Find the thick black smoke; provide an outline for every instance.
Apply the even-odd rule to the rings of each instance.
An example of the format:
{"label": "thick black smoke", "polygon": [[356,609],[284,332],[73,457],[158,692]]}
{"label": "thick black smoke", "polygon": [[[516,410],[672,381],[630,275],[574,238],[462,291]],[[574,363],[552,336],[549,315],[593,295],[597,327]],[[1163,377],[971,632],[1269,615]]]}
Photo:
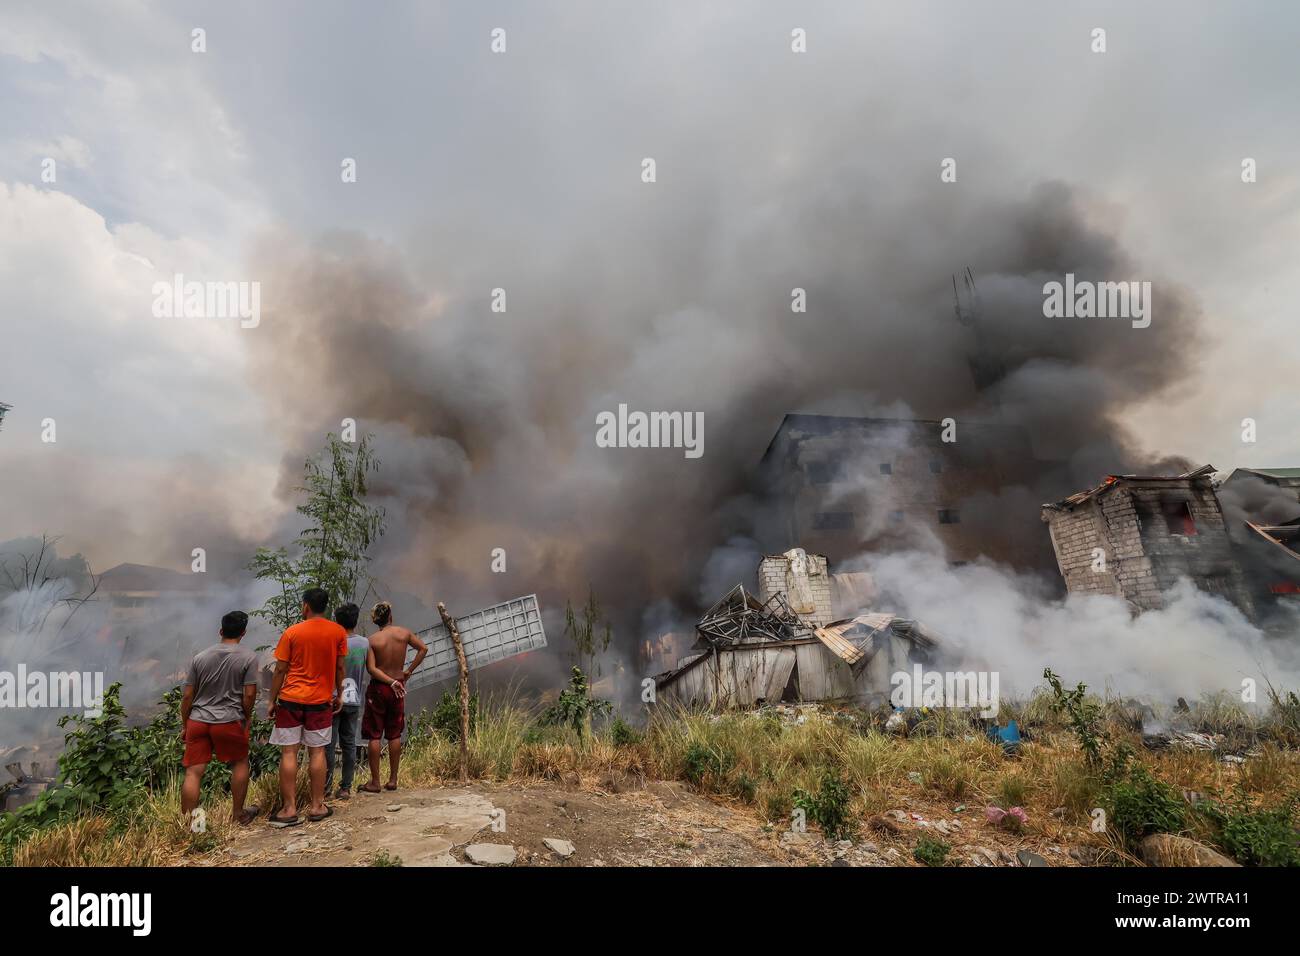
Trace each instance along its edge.
{"label": "thick black smoke", "polygon": [[[465,281],[417,276],[393,247],[352,234],[311,241],[280,234],[267,241],[255,257],[264,288],[264,322],[254,343],[253,375],[295,450],[285,458],[291,474],[324,431],[350,416],[376,435],[383,466],[373,488],[390,507],[389,533],[381,545],[380,572],[414,592],[450,595],[461,608],[536,589],[551,607],[584,597],[590,584],[631,642],[647,607],[665,598],[688,612],[699,607],[701,575],[717,576],[719,546],[742,556],[758,534],[766,510],[752,482],[755,466],[786,412],[874,413],[891,406],[913,416],[1022,423],[1043,455],[1067,462],[1056,488],[1010,486],[987,507],[1026,509],[1092,484],[1106,473],[1168,467],[1140,453],[1124,428],[1125,410],[1178,382],[1197,352],[1198,314],[1183,293],[1136,269],[1105,229],[1089,223],[1085,200],[1064,185],[1047,183],[1023,195],[942,218],[932,202],[846,190],[837,206],[799,192],[774,196],[733,189],[706,209],[682,200],[677,221],[662,209],[634,253],[616,260],[603,248],[623,209],[573,239],[566,254],[496,263]],[[1053,319],[1043,315],[1043,285],[1071,271],[1080,279],[1153,282],[1153,322],[1140,330],[1124,319]],[[597,448],[597,415],[624,403],[634,410],[704,412],[704,455],[690,460],[678,449]],[[970,264],[982,304],[973,328],[954,318],[951,274]],[[493,258],[492,241],[468,236],[456,259]],[[997,373],[977,390],[971,361],[991,359]],[[489,572],[493,548],[506,549],[508,573]],[[807,313],[790,310],[794,288],[807,290]],[[494,286],[507,292],[505,313],[489,308]]]}

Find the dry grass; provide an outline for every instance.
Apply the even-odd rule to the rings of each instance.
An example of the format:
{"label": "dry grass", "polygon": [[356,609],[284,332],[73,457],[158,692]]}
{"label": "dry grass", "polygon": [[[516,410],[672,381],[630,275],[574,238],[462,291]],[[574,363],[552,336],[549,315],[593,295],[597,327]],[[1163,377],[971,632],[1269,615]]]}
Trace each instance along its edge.
{"label": "dry grass", "polygon": [[[1025,808],[1034,837],[1066,844],[1088,843],[1101,851],[1101,861],[1125,862],[1128,854],[1106,836],[1089,833],[1089,811],[1098,805],[1102,781],[1040,694],[1003,712],[1002,719],[1014,716],[1028,733],[1017,757],[1008,757],[963,715],[933,714],[905,740],[867,729],[872,721],[813,710],[803,723],[785,723],[771,714],[737,713],[713,714],[660,709],[638,741],[617,746],[607,731],[584,736],[571,729],[538,727],[534,713],[509,700],[484,703],[469,742],[470,777],[493,781],[554,780],[576,787],[597,788],[608,773],[690,782],[718,800],[749,808],[775,826],[788,820],[796,790],[816,791],[826,770],[838,775],[850,792],[850,812],[861,820],[905,804],[943,815],[964,804],[977,814],[987,805]],[[231,829],[228,800],[209,801],[207,834],[191,834],[180,822],[176,789],[150,798],[128,818],[88,817],[41,832],[21,847],[14,861],[19,865],[178,865],[224,842]],[[1282,802],[1300,783],[1300,752],[1265,743],[1256,756],[1239,765],[1220,762],[1207,752],[1170,750],[1140,755],[1153,774],[1181,790],[1224,794],[1242,789],[1261,807]],[[415,738],[405,748],[401,775],[404,787],[431,787],[458,783],[459,746],[446,736],[432,733]],[[1106,728],[1112,739],[1140,743],[1131,708],[1119,701],[1106,702]],[[1195,709],[1204,726],[1227,728],[1224,733],[1245,733],[1237,712],[1223,701]],[[272,772],[252,782],[249,800],[269,811],[278,804],[278,777]],[[299,772],[299,801],[308,800],[305,760]],[[364,763],[358,767],[358,784],[370,776]]]}

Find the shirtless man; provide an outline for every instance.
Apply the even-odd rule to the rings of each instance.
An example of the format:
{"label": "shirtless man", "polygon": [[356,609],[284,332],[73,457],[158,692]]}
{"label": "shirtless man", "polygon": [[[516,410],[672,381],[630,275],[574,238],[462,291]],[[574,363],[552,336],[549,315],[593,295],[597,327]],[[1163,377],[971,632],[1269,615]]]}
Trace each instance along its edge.
{"label": "shirtless man", "polygon": [[[390,778],[383,788],[390,791],[396,790],[401,750],[401,737],[404,727],[404,711],[405,683],[426,657],[427,646],[415,633],[392,622],[392,606],[387,602],[380,602],[372,609],[372,620],[380,629],[368,637],[367,669],[372,679],[367,691],[362,726],[362,737],[367,743],[371,778],[359,790],[377,794],[381,789],[379,785],[382,741],[387,739],[389,754]],[[414,648],[417,653],[408,669],[404,666],[408,648]]]}

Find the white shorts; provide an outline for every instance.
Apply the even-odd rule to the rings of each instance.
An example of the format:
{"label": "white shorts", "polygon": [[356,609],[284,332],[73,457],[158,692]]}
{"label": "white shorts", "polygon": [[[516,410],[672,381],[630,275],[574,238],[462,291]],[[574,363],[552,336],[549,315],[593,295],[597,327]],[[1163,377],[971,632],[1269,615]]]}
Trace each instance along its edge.
{"label": "white shorts", "polygon": [[308,730],[300,725],[295,727],[275,727],[269,738],[269,744],[282,746],[303,745],[310,747],[325,747],[329,745],[332,735],[332,728],[327,728],[323,730]]}

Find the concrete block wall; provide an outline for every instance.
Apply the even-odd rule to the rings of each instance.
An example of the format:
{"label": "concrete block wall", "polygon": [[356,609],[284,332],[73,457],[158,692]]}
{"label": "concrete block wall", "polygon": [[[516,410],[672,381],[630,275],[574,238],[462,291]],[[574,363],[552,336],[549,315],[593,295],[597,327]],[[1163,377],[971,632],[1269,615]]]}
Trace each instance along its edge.
{"label": "concrete block wall", "polygon": [[[1059,567],[1068,591],[1105,594],[1121,594],[1122,590],[1113,560],[1114,551],[1096,506],[1096,501],[1071,511],[1047,511],[1049,531]],[[1106,554],[1106,571],[1094,571],[1094,551],[1100,547]]]}
{"label": "concrete block wall", "polygon": [[[812,598],[812,610],[803,610],[799,607],[793,607],[802,619],[814,626],[822,626],[834,620],[831,583],[826,555],[807,554],[808,575],[807,586]],[[758,600],[765,602],[774,594],[782,593],[793,606],[790,594],[795,585],[790,558],[783,555],[765,555],[760,563],[758,572],[759,588]]]}
{"label": "concrete block wall", "polygon": [[[1057,560],[1069,592],[1118,594],[1143,610],[1165,607],[1165,593],[1181,577],[1189,577],[1201,590],[1228,598],[1249,616],[1254,614],[1253,603],[1231,544],[1218,500],[1210,486],[1188,481],[1180,484],[1162,483],[1158,486],[1127,485],[1104,493],[1073,510],[1045,512]],[[1169,503],[1185,503],[1198,531],[1194,536],[1170,533],[1163,510]],[[1104,549],[1106,571],[1094,571],[1094,548]]]}

